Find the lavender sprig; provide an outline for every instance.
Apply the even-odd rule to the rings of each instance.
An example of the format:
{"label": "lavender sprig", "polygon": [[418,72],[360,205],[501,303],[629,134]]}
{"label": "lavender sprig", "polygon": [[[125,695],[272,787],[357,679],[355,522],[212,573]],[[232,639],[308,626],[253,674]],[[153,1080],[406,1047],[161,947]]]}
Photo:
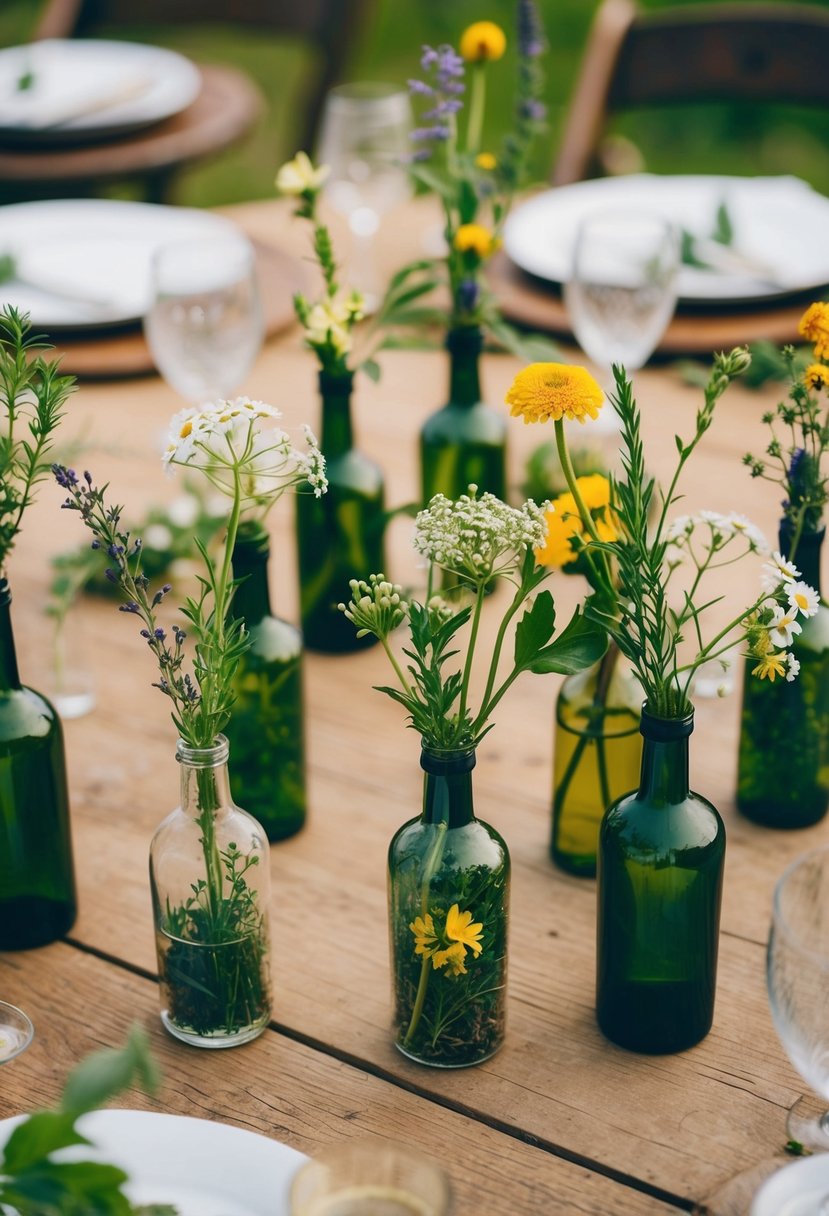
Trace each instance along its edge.
{"label": "lavender sprig", "polygon": [[546,107],[541,99],[544,91],[544,75],[540,60],[547,48],[547,40],[534,0],[518,0],[516,18],[519,61],[513,129],[505,138],[499,164],[499,177],[505,189],[514,190],[520,183],[525,173],[527,160],[532,141],[543,127],[546,116]]}
{"label": "lavender sprig", "polygon": [[[430,99],[431,105],[420,117],[428,124],[415,128],[411,133],[411,140],[418,145],[452,143],[456,135],[456,115],[464,108],[460,95],[465,91],[463,58],[449,45],[442,45],[437,48],[424,46],[421,58],[421,67],[431,78],[427,80],[411,79],[408,83],[411,94]],[[417,162],[430,159],[434,149],[420,145],[412,155],[412,161]]]}

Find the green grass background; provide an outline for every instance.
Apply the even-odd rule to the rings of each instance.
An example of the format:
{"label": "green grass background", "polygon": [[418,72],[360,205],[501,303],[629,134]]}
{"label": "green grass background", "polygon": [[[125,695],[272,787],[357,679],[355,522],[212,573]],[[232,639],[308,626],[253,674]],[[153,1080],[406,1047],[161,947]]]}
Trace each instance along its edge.
{"label": "green grass background", "polygon": [[[203,206],[272,196],[275,168],[294,152],[302,123],[303,89],[317,68],[309,47],[276,35],[245,32],[231,25],[220,28],[147,26],[137,21],[134,27],[118,29],[117,36],[171,46],[202,62],[232,62],[245,69],[258,83],[268,102],[266,116],[243,145],[182,175],[177,201]],[[718,105],[639,114],[627,118],[619,128],[642,151],[647,169],[659,172],[718,172],[742,174],[794,173],[829,195],[829,149],[826,114],[781,107]],[[512,32],[514,0],[378,0],[345,75],[346,79],[372,79],[402,82],[416,73],[422,43],[455,42],[465,25],[477,19],[493,19]],[[535,177],[545,178],[554,159],[569,97],[597,0],[541,0],[540,6],[551,49],[546,61],[549,126],[535,156]],[[515,63],[511,49],[491,70],[486,143],[495,149],[500,135],[508,128]],[[24,41],[34,28],[41,6],[38,0],[0,0],[0,46]],[[667,7],[664,0],[639,0],[643,8]],[[135,0],[136,14],[140,16],[141,0]],[[709,0],[683,0],[687,3],[705,3]],[[780,7],[791,0],[775,0]]]}

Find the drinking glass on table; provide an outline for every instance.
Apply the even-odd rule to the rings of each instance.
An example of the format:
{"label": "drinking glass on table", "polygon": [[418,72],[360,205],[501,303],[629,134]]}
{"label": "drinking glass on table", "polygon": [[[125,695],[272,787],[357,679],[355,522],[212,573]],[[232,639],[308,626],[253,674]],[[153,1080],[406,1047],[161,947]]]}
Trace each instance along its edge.
{"label": "drinking glass on table", "polygon": [[345,1141],[326,1148],[300,1168],[293,1180],[291,1188],[291,1216],[449,1216],[451,1199],[449,1183],[445,1172],[431,1160],[404,1145],[380,1139]]}
{"label": "drinking glass on table", "polygon": [[31,1043],[34,1033],[32,1022],[24,1012],[16,1006],[0,1001],[0,1064],[8,1062],[23,1052]]}
{"label": "drinking glass on table", "polygon": [[153,301],[144,321],[145,334],[155,363],[163,377],[180,395],[193,404],[229,397],[239,389],[261,349],[264,327],[252,246],[242,234],[230,233],[224,237],[197,238],[163,246],[156,251],[152,265]]}
{"label": "drinking glass on table", "polygon": [[379,228],[381,217],[407,199],[412,191],[405,160],[410,152],[409,136],[412,117],[408,94],[395,85],[371,82],[343,85],[332,90],[326,99],[318,151],[318,161],[330,169],[323,189],[327,200],[336,211],[346,215],[353,241],[347,276],[349,285],[363,294],[368,312],[378,305],[380,292],[373,255],[373,240]]}
{"label": "drinking glass on table", "polygon": [[[787,1128],[790,1138],[809,1148],[829,1150],[829,1039],[829,845],[804,855],[789,867],[778,882],[774,894],[772,923],[767,954],[767,983],[772,1016],[777,1033],[791,1061],[803,1079],[820,1095],[822,1112],[815,1117],[813,1100],[802,1097],[789,1112]],[[829,1194],[827,1190],[826,1209],[829,1213]]]}

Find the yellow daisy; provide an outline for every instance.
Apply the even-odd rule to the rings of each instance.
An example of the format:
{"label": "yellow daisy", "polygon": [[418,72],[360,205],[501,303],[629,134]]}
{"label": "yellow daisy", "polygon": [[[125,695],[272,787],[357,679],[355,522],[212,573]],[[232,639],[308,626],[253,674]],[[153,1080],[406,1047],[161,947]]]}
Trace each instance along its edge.
{"label": "yellow daisy", "polygon": [[491,152],[481,152],[475,158],[475,163],[478,168],[489,172],[494,171],[497,167],[497,159]]}
{"label": "yellow daisy", "polygon": [[781,652],[769,651],[752,670],[752,674],[762,679],[767,677],[772,684],[777,676],[784,676],[786,672],[786,654]]}
{"label": "yellow daisy", "polygon": [[829,358],[829,303],[821,302],[815,302],[809,306],[799,323],[799,333],[814,345],[814,354],[817,359],[824,359]]}
{"label": "yellow daisy", "polygon": [[474,223],[462,224],[457,230],[453,240],[455,249],[463,253],[473,251],[481,260],[486,258],[495,250],[496,242],[491,232],[484,226]]}
{"label": "yellow daisy", "polygon": [[586,417],[596,418],[604,400],[603,391],[589,372],[583,367],[556,363],[534,363],[518,373],[506,396],[512,417],[523,417],[525,423],[571,418],[583,423]]}
{"label": "yellow daisy", "polygon": [[459,48],[462,56],[466,61],[475,62],[489,60],[499,60],[503,55],[506,48],[506,37],[503,30],[495,23],[488,21],[482,21],[471,24],[462,34]]}
{"label": "yellow daisy", "polygon": [[434,954],[438,943],[431,914],[426,913],[424,917],[418,917],[408,926],[415,936],[415,953],[428,957]]}
{"label": "yellow daisy", "polygon": [[472,911],[460,912],[458,904],[453,904],[447,915],[445,934],[453,942],[461,943],[471,949],[476,956],[483,950],[479,940],[483,929],[483,923],[472,923]]}
{"label": "yellow daisy", "polygon": [[829,387],[829,367],[821,363],[816,363],[807,367],[803,375],[803,379],[807,388],[813,391],[819,391]]}
{"label": "yellow daisy", "polygon": [[435,952],[432,956],[433,969],[440,969],[445,965],[448,969],[447,974],[454,976],[467,973],[465,965],[466,952],[463,944],[458,942],[443,950]]}

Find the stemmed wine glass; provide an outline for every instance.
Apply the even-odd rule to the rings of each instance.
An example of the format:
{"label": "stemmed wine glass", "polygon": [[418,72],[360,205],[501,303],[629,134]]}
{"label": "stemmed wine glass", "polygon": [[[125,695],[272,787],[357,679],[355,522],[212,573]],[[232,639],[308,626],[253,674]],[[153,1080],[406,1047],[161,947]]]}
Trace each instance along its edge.
{"label": "stemmed wine glass", "polygon": [[341,86],[332,90],[326,99],[318,151],[318,160],[330,169],[324,188],[326,199],[333,208],[347,217],[352,239],[352,250],[347,276],[351,287],[363,294],[368,312],[375,308],[379,300],[379,287],[373,256],[373,239],[378,230],[381,217],[411,196],[411,187],[406,166],[412,117],[408,94],[397,86],[373,82],[363,82]]}
{"label": "stemmed wine glass", "polygon": [[34,1027],[28,1016],[16,1006],[0,1001],[0,1064],[6,1063],[22,1053],[31,1043],[34,1033]]}
{"label": "stemmed wine glass", "polygon": [[240,387],[253,364],[262,344],[264,328],[252,246],[241,233],[230,233],[226,236],[193,239],[162,246],[155,253],[152,264],[153,301],[144,321],[145,333],[155,364],[168,383],[192,405],[229,396]]}

